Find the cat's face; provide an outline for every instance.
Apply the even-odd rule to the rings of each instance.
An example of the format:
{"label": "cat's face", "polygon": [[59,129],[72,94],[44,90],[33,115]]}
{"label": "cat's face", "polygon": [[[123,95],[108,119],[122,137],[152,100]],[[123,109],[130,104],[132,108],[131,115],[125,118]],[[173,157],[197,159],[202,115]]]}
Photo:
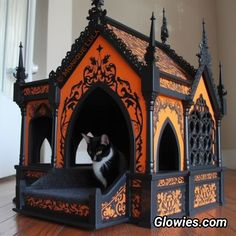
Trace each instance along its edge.
{"label": "cat's face", "polygon": [[92,160],[92,161],[99,162],[105,157],[109,155],[110,151],[110,144],[108,136],[104,134],[102,136],[98,137],[91,137],[87,135],[83,134],[82,135],[85,140],[86,140],[87,144],[87,151]]}

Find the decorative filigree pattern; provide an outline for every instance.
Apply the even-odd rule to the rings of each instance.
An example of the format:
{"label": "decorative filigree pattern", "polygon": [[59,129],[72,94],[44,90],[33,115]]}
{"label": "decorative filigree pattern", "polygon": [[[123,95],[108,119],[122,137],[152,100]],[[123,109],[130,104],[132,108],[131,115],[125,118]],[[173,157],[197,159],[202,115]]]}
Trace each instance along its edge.
{"label": "decorative filigree pattern", "polygon": [[139,179],[133,179],[132,182],[132,188],[141,188],[142,185],[142,181]]}
{"label": "decorative filigree pattern", "polygon": [[50,105],[48,100],[42,100],[40,101],[33,101],[28,103],[27,106],[27,112],[30,118],[34,118],[43,116],[47,116],[50,117],[51,115]]}
{"label": "decorative filigree pattern", "polygon": [[82,217],[88,217],[89,215],[89,206],[85,204],[70,203],[59,200],[45,199],[37,197],[33,197],[28,195],[25,196],[25,201],[26,205],[36,208],[45,209],[43,210],[48,210],[65,213],[68,214],[78,215]]}
{"label": "decorative filigree pattern", "polygon": [[101,208],[101,210],[102,220],[106,220],[113,219],[118,217],[125,216],[126,212],[126,185],[123,185],[118,191],[112,198],[110,202],[106,202],[102,203]]}
{"label": "decorative filigree pattern", "polygon": [[25,171],[24,174],[25,177],[32,178],[37,178],[37,179],[47,174],[46,172],[34,171]]}
{"label": "decorative filigree pattern", "polygon": [[23,89],[23,95],[26,96],[33,96],[41,94],[47,94],[49,90],[49,85],[41,85],[37,86],[27,87]]}
{"label": "decorative filigree pattern", "polygon": [[210,173],[198,175],[194,176],[194,181],[196,182],[206,180],[216,179],[217,177],[217,172],[212,172],[214,173]]}
{"label": "decorative filigree pattern", "polygon": [[154,116],[155,132],[157,128],[157,124],[159,120],[159,115],[161,110],[166,110],[164,109],[168,108],[172,111],[173,111],[177,114],[178,120],[178,124],[179,124],[182,137],[183,138],[184,138],[184,134],[183,119],[183,109],[181,105],[177,102],[167,98],[163,99],[162,99],[159,97],[157,97],[155,102],[154,111]]}
{"label": "decorative filigree pattern", "polygon": [[171,190],[166,192],[162,192],[157,194],[157,207],[158,205],[157,211],[157,215],[161,216],[170,215],[174,214],[179,213],[182,211],[182,193],[180,189],[175,189],[177,190]]}
{"label": "decorative filigree pattern", "polygon": [[116,73],[116,68],[115,64],[109,62],[110,60],[110,55],[106,55],[102,58],[101,52],[103,48],[100,46],[97,48],[98,52],[98,58],[92,57],[90,58],[91,64],[85,67],[83,75],[83,81],[81,81],[77,84],[72,87],[70,94],[65,100],[62,114],[60,124],[61,139],[60,140],[60,162],[58,165],[59,167],[63,166],[64,160],[63,161],[64,152],[65,138],[70,118],[70,114],[75,108],[78,102],[84,93],[86,93],[91,86],[97,83],[102,83],[108,86],[118,95],[130,114],[132,115],[131,119],[135,130],[134,135],[135,135],[136,153],[136,168],[137,172],[144,172],[143,167],[140,163],[140,159],[142,156],[142,149],[143,141],[141,136],[143,128],[143,117],[138,95],[133,91],[129,82],[118,77]]}
{"label": "decorative filigree pattern", "polygon": [[174,185],[181,184],[185,183],[184,178],[185,177],[182,176],[178,177],[174,177],[163,179],[158,180],[157,185],[157,187],[170,186]]}
{"label": "decorative filigree pattern", "polygon": [[216,165],[216,157],[214,153],[215,137],[215,131],[214,122],[204,99],[201,94],[197,100],[193,110],[190,115],[189,123],[190,141],[190,164],[193,166]]}
{"label": "decorative filigree pattern", "polygon": [[204,184],[199,186],[195,186],[194,193],[194,208],[200,207],[208,204],[215,203],[216,201],[216,194],[217,188],[215,183],[211,183],[213,184]]}
{"label": "decorative filigree pattern", "polygon": [[131,202],[131,213],[133,218],[139,218],[141,215],[141,194],[137,193],[133,193],[132,195]]}
{"label": "decorative filigree pattern", "polygon": [[160,78],[160,86],[164,88],[170,89],[171,90],[176,91],[183,94],[188,95],[190,94],[191,90],[190,88],[186,86],[173,81],[168,80],[163,78]]}

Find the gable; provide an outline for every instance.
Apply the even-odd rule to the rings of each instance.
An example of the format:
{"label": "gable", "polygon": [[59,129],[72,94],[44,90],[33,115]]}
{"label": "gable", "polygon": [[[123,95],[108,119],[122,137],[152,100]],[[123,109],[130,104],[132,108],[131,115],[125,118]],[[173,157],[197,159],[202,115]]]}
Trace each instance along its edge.
{"label": "gable", "polygon": [[[194,104],[196,104],[197,99],[202,95],[205,101],[206,101],[206,105],[208,106],[210,114],[211,114],[215,124],[215,114],[212,103],[210,99],[210,97],[208,93],[208,92],[203,76],[201,76],[199,80],[199,82],[195,93],[193,99]],[[194,106],[193,105],[190,111],[191,112]]]}
{"label": "gable", "polygon": [[81,100],[94,88],[98,86],[102,87],[116,94],[118,98],[126,108],[129,114],[133,127],[133,131],[136,144],[135,145],[136,165],[135,167],[137,172],[144,172],[146,164],[145,160],[146,148],[144,141],[146,137],[145,129],[146,121],[146,111],[145,100],[143,99],[141,85],[141,80],[137,73],[132,69],[126,61],[106,39],[100,35],[97,38],[79,64],[65,83],[61,90],[61,101],[65,101],[64,103],[60,103],[58,110],[58,137],[57,145],[58,167],[62,166],[65,152],[65,141],[67,134],[67,130],[74,112],[77,108],[77,105],[81,104]]}

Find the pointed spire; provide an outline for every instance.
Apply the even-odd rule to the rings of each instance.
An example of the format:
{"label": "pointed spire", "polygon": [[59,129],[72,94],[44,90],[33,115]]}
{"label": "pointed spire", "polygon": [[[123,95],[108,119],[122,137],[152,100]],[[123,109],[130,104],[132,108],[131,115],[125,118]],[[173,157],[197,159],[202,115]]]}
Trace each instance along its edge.
{"label": "pointed spire", "polygon": [[155,50],[156,52],[155,45],[155,20],[156,18],[154,16],[154,12],[152,12],[152,17],[150,18],[151,22],[151,27],[150,31],[149,44],[147,48],[146,49],[145,60],[147,65],[150,65],[154,63],[154,65],[156,60],[155,55]]}
{"label": "pointed spire", "polygon": [[208,50],[208,41],[206,32],[205,27],[205,22],[203,18],[202,25],[202,39],[200,45],[199,44],[200,51],[197,55],[199,58],[199,66],[204,65],[211,66],[211,56]]}
{"label": "pointed spire", "polygon": [[167,27],[167,20],[165,14],[165,10],[163,7],[163,17],[161,29],[161,37],[162,43],[166,43],[167,40],[169,36],[168,28]]}
{"label": "pointed spire", "polygon": [[221,61],[219,64],[219,85],[217,86],[218,90],[219,98],[220,96],[221,106],[221,112],[224,116],[225,115],[227,110],[226,107],[226,100],[225,96],[227,95],[227,91],[225,90],[222,72],[223,65],[222,67]]}
{"label": "pointed spire", "polygon": [[205,21],[203,17],[202,24],[202,43],[204,47],[208,48],[208,41],[206,32],[205,27]]}
{"label": "pointed spire", "polygon": [[106,10],[103,10],[102,7],[104,4],[104,0],[92,0],[92,1],[91,5],[95,7],[91,7],[93,8],[89,10],[89,16],[86,18],[89,20],[89,24],[90,26],[94,26],[102,24],[104,24],[105,20],[104,17],[105,19],[106,14]]}
{"label": "pointed spire", "polygon": [[27,77],[25,73],[25,69],[23,63],[23,55],[22,51],[23,45],[22,47],[22,42],[20,42],[19,49],[19,58],[18,67],[16,69],[16,75],[14,72],[14,76],[17,80],[17,82],[21,84],[25,82],[26,77]]}

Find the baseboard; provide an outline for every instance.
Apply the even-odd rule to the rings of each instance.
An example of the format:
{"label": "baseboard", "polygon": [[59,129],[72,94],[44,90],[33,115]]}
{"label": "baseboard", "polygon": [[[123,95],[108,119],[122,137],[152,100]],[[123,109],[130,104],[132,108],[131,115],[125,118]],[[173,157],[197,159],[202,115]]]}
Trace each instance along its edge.
{"label": "baseboard", "polygon": [[222,152],[222,163],[224,167],[231,169],[236,169],[236,149],[223,149]]}
{"label": "baseboard", "polygon": [[0,183],[8,181],[15,180],[15,175],[10,175],[12,176],[8,176],[6,177],[0,178]]}

